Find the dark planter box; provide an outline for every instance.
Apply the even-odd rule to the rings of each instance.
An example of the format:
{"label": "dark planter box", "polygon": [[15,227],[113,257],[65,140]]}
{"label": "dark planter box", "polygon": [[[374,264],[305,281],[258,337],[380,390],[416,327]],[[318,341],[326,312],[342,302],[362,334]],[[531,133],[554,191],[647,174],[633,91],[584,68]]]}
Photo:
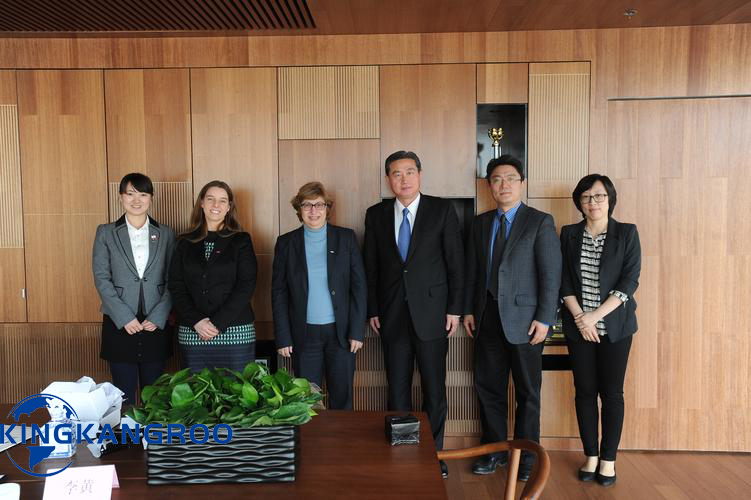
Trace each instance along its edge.
{"label": "dark planter box", "polygon": [[[298,439],[298,426],[274,426],[273,427],[233,428],[231,442],[224,444],[217,444],[211,435],[206,443],[196,445],[187,439],[185,444],[166,444],[166,435],[163,444],[148,444],[147,457],[148,485],[173,484],[238,483],[269,482],[286,482],[295,480],[296,447]],[[196,432],[196,439],[203,439],[202,433]],[[226,438],[226,432],[220,433],[220,439]]]}

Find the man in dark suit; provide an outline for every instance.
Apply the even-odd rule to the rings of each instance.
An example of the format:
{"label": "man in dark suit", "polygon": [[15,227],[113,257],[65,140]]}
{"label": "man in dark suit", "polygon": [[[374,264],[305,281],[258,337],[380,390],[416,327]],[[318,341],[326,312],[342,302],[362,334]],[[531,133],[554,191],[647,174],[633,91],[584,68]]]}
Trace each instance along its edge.
{"label": "man in dark suit", "polygon": [[[509,371],[513,376],[516,399],[514,438],[539,441],[542,350],[551,324],[555,321],[561,275],[561,253],[552,216],[522,204],[521,198],[526,186],[523,167],[519,160],[509,154],[489,161],[486,177],[497,208],[475,217],[467,244],[465,330],[476,338],[474,362],[475,383],[480,405],[483,444],[507,440],[508,390]],[[473,470],[476,474],[488,474],[507,462],[507,454],[483,456],[474,463]],[[527,481],[532,468],[534,456],[524,453],[519,470],[519,480]]]}
{"label": "man in dark suit", "polygon": [[[384,201],[370,207],[366,212],[364,255],[368,286],[368,317],[372,329],[381,336],[388,384],[388,409],[396,411],[411,410],[411,390],[413,367],[416,358],[421,378],[424,409],[428,414],[437,449],[442,449],[447,407],[445,380],[448,337],[455,333],[463,306],[463,248],[457,215],[448,201],[420,193],[421,165],[416,153],[400,151],[390,155],[385,162],[386,179],[397,199]],[[441,464],[443,474],[447,475],[445,464]]]}

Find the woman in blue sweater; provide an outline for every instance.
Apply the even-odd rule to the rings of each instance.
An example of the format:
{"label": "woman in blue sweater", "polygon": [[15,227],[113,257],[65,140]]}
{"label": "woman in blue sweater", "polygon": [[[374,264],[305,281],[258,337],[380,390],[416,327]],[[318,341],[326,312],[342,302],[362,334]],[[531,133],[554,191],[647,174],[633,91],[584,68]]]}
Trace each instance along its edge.
{"label": "woman in blue sweater", "polygon": [[280,355],[292,358],[294,373],[321,386],[325,372],[329,409],[353,409],[352,392],[356,353],[363,345],[366,314],[366,282],[363,262],[354,231],[327,223],[334,202],[320,182],[311,182],[302,186],[291,202],[303,226],[279,237],[276,242],[272,279],[272,304],[276,344]]}

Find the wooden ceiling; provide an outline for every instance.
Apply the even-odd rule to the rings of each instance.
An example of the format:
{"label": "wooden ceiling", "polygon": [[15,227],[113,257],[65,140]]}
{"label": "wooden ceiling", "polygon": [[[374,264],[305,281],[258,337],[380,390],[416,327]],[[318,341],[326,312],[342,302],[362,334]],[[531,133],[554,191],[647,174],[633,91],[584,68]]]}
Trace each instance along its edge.
{"label": "wooden ceiling", "polygon": [[[610,28],[751,23],[751,0],[22,0],[0,0],[0,36],[111,36],[202,35],[345,34],[464,32]],[[636,10],[633,16],[624,15],[628,9]]]}

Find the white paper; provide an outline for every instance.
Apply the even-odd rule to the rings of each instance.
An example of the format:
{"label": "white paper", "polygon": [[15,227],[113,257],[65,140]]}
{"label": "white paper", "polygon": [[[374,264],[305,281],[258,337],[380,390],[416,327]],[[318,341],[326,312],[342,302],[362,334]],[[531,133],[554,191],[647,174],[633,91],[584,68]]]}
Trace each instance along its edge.
{"label": "white paper", "polygon": [[[18,500],[20,497],[20,485],[16,483],[8,483],[6,484],[0,484],[0,500]],[[0,478],[5,477],[0,475]]]}
{"label": "white paper", "polygon": [[[22,434],[21,427],[17,426],[11,430],[10,435],[15,444],[10,442],[5,442],[0,445],[0,452],[1,452],[14,446],[22,441]],[[31,436],[30,429],[27,433],[27,441]]]}
{"label": "white paper", "polygon": [[[55,475],[46,477],[43,500],[107,500],[111,498],[112,488],[119,488],[119,483],[115,467],[112,463],[108,465],[81,467],[70,467]],[[47,473],[55,472],[60,469],[48,469]]]}

